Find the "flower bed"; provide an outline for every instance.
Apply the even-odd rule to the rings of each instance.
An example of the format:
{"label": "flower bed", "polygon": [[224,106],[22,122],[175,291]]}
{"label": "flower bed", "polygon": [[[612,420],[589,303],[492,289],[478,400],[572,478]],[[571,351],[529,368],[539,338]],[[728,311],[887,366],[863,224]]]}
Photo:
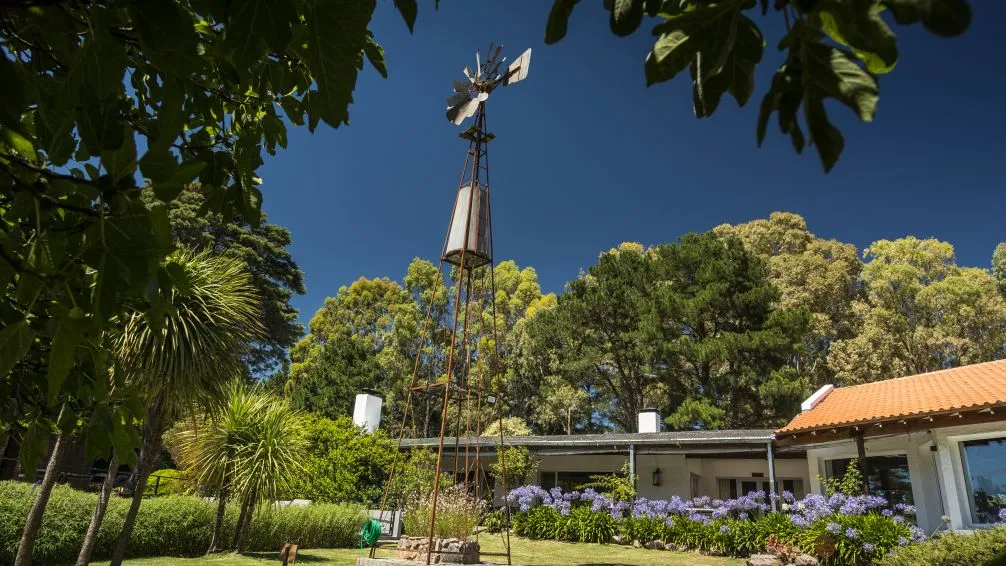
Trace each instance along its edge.
{"label": "flower bed", "polygon": [[796,501],[788,491],[775,498],[779,511],[772,511],[772,499],[763,492],[754,492],[736,499],[721,500],[704,497],[687,500],[676,497],[666,500],[638,498],[631,502],[618,501],[590,489],[580,491],[546,490],[538,486],[526,486],[511,490],[506,500],[513,509],[513,529],[516,535],[529,538],[593,542],[634,542],[645,546],[695,550],[741,556],[762,552],[768,548],[792,548],[814,555],[824,564],[843,565],[867,564],[898,547],[925,540],[926,536],[912,521],[915,510],[912,506],[890,504],[881,497],[836,495],[829,497],[813,494]]}

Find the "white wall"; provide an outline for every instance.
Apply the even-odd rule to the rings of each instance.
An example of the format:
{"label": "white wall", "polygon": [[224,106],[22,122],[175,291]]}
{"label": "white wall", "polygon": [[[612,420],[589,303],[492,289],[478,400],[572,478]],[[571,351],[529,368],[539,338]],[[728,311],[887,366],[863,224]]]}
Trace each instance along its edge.
{"label": "white wall", "polygon": [[[965,440],[1006,436],[1006,422],[943,428],[881,438],[865,439],[866,456],[905,455],[908,463],[919,526],[928,532],[941,528],[966,529],[984,526],[974,523],[971,518],[971,504],[968,497],[961,458],[960,443]],[[824,475],[824,462],[829,459],[858,457],[854,440],[848,440],[808,450],[807,457],[808,470],[814,492],[821,493],[822,489],[816,475]],[[949,525],[944,525],[943,515],[950,517]]]}

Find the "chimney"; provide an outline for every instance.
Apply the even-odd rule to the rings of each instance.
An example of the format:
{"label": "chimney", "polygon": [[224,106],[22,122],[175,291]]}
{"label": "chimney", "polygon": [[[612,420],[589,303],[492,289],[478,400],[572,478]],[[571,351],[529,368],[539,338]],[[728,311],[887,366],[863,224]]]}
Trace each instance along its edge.
{"label": "chimney", "polygon": [[365,390],[361,393],[356,395],[353,419],[355,425],[363,427],[365,431],[372,433],[379,427],[381,419],[381,412],[383,403],[383,399],[377,395],[377,392],[370,390]]}
{"label": "chimney", "polygon": [[638,413],[638,433],[653,433],[660,432],[661,426],[661,417],[656,408],[645,408]]}
{"label": "chimney", "polygon": [[832,384],[828,384],[821,387],[801,404],[801,412],[809,411],[816,406],[835,389]]}

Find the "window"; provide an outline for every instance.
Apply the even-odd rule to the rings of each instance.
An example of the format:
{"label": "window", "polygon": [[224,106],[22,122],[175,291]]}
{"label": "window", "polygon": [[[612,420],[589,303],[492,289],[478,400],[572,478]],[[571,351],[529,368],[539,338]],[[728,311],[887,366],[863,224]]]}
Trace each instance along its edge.
{"label": "window", "polygon": [[[893,456],[868,456],[866,460],[867,474],[866,479],[870,494],[883,496],[892,503],[913,504],[913,498],[910,475],[906,456],[901,455]],[[842,478],[852,459],[835,459],[826,461],[826,474],[828,478]]]}
{"label": "window", "polygon": [[1006,438],[983,440],[961,441],[962,460],[969,499],[971,504],[972,520],[976,523],[984,524],[997,522],[999,509],[1006,506]]}
{"label": "window", "polygon": [[[723,499],[733,499],[745,495],[750,492],[759,490],[770,493],[768,478],[717,478],[718,490],[718,498]],[[788,491],[793,494],[795,498],[800,499],[804,496],[803,480],[799,479],[776,479],[776,493],[780,494],[784,491]]]}

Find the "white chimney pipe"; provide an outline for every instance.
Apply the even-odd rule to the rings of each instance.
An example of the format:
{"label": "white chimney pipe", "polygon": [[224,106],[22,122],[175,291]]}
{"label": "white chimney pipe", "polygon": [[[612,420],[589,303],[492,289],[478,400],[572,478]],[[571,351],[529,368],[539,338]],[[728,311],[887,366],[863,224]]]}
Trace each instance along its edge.
{"label": "white chimney pipe", "polygon": [[353,418],[354,424],[363,428],[368,432],[374,432],[380,426],[383,399],[374,392],[368,390],[368,392],[356,394]]}
{"label": "white chimney pipe", "polygon": [[654,408],[647,408],[638,413],[638,432],[643,433],[653,433],[660,432],[661,424],[661,417],[658,411]]}

